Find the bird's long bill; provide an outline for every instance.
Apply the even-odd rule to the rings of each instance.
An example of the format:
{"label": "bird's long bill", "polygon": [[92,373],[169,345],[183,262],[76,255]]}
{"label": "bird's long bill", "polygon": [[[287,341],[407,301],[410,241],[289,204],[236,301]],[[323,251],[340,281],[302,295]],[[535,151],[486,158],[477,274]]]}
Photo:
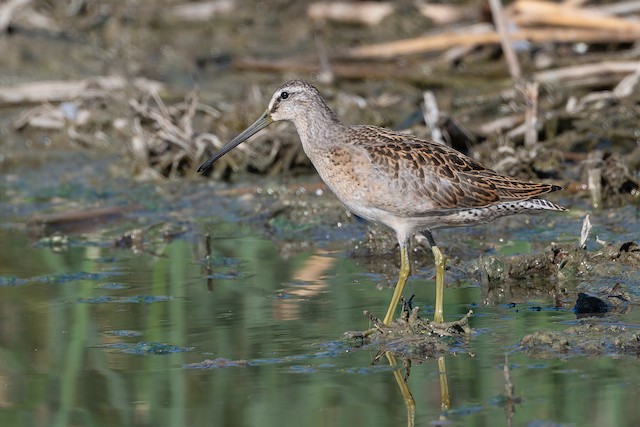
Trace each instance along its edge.
{"label": "bird's long bill", "polygon": [[274,121],[267,110],[263,115],[250,126],[232,140],[225,145],[198,168],[197,172],[200,173],[205,171],[217,160],[237,146],[261,130],[270,125]]}

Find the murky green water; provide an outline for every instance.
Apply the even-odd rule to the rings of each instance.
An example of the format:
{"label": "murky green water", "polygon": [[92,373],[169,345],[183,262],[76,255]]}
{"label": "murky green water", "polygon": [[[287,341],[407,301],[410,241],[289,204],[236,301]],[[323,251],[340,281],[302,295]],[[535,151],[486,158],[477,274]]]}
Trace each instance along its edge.
{"label": "murky green water", "polygon": [[[199,227],[168,243],[152,242],[143,253],[114,248],[99,231],[76,236],[60,251],[29,239],[25,230],[7,223],[0,231],[0,424],[21,426],[114,425],[317,426],[340,425],[398,426],[407,423],[406,405],[386,360],[372,366],[375,349],[353,349],[338,340],[344,330],[368,327],[360,312],[365,309],[384,311],[392,290],[377,290],[382,278],[353,263],[344,253],[315,248],[284,257],[277,243],[238,222],[201,222]],[[479,286],[462,283],[446,289],[445,314],[454,319],[473,307],[476,333],[459,353],[443,358],[451,402],[448,411],[441,408],[441,377],[436,359],[412,366],[408,383],[416,403],[416,426],[446,421],[454,425],[636,425],[640,420],[637,402],[640,397],[640,371],[635,358],[607,356],[594,358],[575,356],[562,360],[532,360],[514,349],[523,335],[546,327],[559,328],[577,320],[567,309],[555,309],[552,299],[534,299],[523,304],[486,306]],[[415,278],[410,289],[422,305],[430,307],[434,284]],[[506,405],[504,366],[506,353],[517,400],[513,405]],[[627,325],[640,322],[636,313],[624,318]],[[188,365],[207,361],[209,369],[193,369]]]}

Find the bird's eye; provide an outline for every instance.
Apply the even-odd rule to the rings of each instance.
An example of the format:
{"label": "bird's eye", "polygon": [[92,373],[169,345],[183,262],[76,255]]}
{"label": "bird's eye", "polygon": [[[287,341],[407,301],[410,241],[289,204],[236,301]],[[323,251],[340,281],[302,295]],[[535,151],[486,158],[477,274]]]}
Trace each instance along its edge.
{"label": "bird's eye", "polygon": [[285,91],[283,91],[280,96],[280,98],[284,100],[288,98],[289,97],[289,93]]}

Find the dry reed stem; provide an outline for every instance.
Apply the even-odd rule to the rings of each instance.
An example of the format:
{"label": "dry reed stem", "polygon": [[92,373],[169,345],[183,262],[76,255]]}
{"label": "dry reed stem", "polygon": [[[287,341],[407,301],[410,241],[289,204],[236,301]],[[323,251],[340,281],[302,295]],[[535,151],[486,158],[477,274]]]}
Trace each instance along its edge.
{"label": "dry reed stem", "polygon": [[523,25],[545,25],[575,28],[586,28],[598,30],[607,30],[617,32],[627,32],[638,33],[640,30],[640,22],[623,19],[614,16],[610,16],[601,10],[595,10],[587,8],[576,7],[569,5],[537,0],[518,0],[512,6],[512,19],[516,24]]}
{"label": "dry reed stem", "polygon": [[[352,59],[392,59],[397,57],[444,50],[460,46],[478,46],[496,44],[500,43],[500,35],[488,26],[484,25],[474,25],[458,31],[441,33],[396,41],[361,46],[344,51],[341,56]],[[511,40],[515,42],[519,41],[563,43],[588,42],[633,42],[640,39],[640,29],[631,31],[571,28],[521,28],[510,33]]]}
{"label": "dry reed stem", "polygon": [[521,77],[521,68],[510,37],[507,20],[500,0],[489,0],[493,21],[500,38],[500,44],[507,63],[510,75],[514,81],[518,81]]}
{"label": "dry reed stem", "polygon": [[69,81],[42,81],[18,84],[10,86],[0,87],[0,105],[17,105],[35,103],[71,101],[79,99],[104,98],[110,96],[115,92],[124,90],[131,86],[143,92],[158,92],[164,90],[164,85],[159,82],[141,78],[137,78],[132,81],[124,77],[115,75],[113,76],[97,76],[84,79]]}

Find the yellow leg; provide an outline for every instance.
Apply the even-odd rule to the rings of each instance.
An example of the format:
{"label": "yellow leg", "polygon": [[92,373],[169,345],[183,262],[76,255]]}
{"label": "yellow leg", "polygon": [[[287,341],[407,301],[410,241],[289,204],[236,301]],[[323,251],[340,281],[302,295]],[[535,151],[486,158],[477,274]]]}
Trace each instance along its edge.
{"label": "yellow leg", "polygon": [[401,250],[401,265],[398,282],[397,283],[387,312],[384,318],[383,322],[385,325],[389,325],[393,319],[394,313],[399,302],[408,277],[410,274],[410,265],[407,246],[401,244],[400,248]]}
{"label": "yellow leg", "polygon": [[442,253],[435,244],[431,248],[435,259],[436,271],[436,296],[434,318],[434,323],[443,323],[443,307],[444,285],[445,259]]}
{"label": "yellow leg", "polygon": [[434,323],[443,323],[443,308],[444,286],[445,258],[444,256],[437,246],[430,231],[426,230],[423,234],[426,237],[434,256],[436,269],[436,297],[434,315]]}

